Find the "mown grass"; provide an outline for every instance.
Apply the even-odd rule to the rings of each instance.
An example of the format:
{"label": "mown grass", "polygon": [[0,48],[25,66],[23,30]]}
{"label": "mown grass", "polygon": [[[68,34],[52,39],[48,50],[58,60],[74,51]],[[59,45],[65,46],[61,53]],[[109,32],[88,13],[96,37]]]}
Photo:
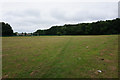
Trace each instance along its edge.
{"label": "mown grass", "polygon": [[[2,68],[3,78],[118,78],[118,35],[102,35],[100,36],[46,36],[26,37],[3,37],[2,46],[3,53],[2,54],[2,63],[3,61]],[[101,70],[102,72],[103,73],[98,73],[97,70]]]}

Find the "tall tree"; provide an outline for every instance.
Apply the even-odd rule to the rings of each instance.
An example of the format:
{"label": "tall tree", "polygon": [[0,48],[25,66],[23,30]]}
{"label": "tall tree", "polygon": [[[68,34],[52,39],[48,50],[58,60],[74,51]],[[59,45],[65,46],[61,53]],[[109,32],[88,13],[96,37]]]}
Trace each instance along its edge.
{"label": "tall tree", "polygon": [[2,24],[2,36],[13,36],[13,31],[11,26],[7,23],[2,22],[2,23],[0,23],[1,24]]}

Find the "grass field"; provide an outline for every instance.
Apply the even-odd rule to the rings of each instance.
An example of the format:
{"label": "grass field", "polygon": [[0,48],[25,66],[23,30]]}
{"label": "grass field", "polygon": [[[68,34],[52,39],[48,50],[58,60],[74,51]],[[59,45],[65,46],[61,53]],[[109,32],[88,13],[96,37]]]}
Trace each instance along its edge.
{"label": "grass field", "polygon": [[[2,40],[2,51],[3,49],[2,58],[2,62],[3,62],[2,66],[2,70],[3,78],[118,78],[118,35],[102,35],[100,36],[43,36],[23,37],[3,37]],[[101,70],[102,72],[100,73],[96,70]]]}

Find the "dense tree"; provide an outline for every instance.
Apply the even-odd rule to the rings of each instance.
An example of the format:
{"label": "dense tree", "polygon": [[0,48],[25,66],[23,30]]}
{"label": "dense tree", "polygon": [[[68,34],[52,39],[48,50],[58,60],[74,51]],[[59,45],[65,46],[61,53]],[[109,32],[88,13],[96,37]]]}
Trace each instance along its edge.
{"label": "dense tree", "polygon": [[38,30],[33,34],[46,35],[100,35],[115,34],[120,34],[120,18],[118,18],[113,20],[99,21],[91,23],[86,23],[76,24],[72,25],[74,24],[66,24],[63,26],[53,26],[49,29],[45,30]]}
{"label": "dense tree", "polygon": [[11,26],[7,23],[1,22],[0,24],[2,24],[2,36],[13,36],[13,31]]}

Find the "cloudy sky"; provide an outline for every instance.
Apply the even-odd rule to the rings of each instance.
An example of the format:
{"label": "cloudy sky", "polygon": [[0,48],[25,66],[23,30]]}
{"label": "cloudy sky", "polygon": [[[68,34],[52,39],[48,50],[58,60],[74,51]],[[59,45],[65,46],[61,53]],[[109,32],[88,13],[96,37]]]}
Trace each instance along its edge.
{"label": "cloudy sky", "polygon": [[114,19],[118,17],[118,1],[120,0],[0,0],[0,22],[4,22],[9,23],[12,27],[15,33],[16,32],[34,32],[38,29],[47,29],[54,25],[57,25],[72,24],[86,22],[91,22],[101,20]]}

